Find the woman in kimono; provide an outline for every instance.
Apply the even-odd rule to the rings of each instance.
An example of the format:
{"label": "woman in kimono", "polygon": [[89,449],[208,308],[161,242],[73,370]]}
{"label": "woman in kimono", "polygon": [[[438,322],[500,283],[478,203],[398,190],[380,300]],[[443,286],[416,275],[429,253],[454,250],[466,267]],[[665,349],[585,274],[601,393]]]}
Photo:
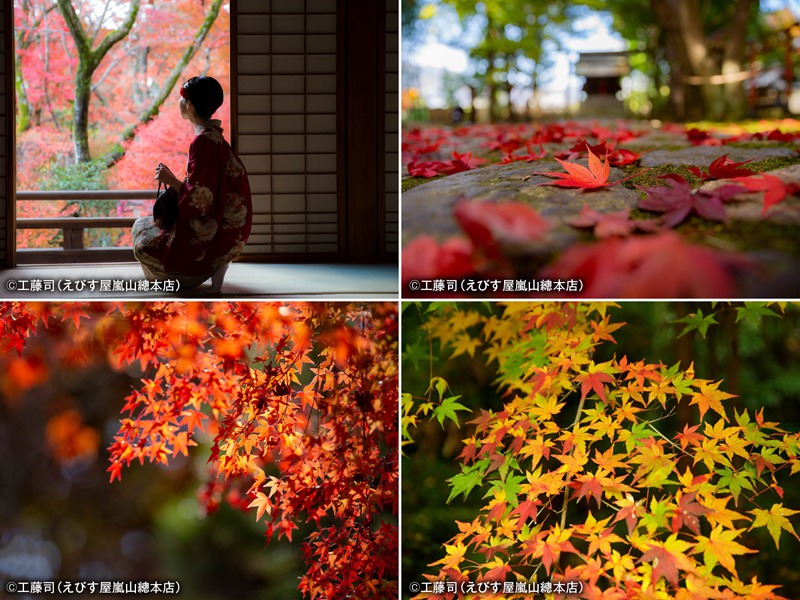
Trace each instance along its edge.
{"label": "woman in kimono", "polygon": [[155,170],[155,179],[178,191],[178,220],[171,230],[162,230],[152,217],[138,218],[133,227],[134,254],[148,279],[177,279],[182,289],[195,288],[211,277],[213,293],[219,293],[229,263],[240,254],[249,236],[252,222],[251,192],[245,167],[222,135],[221,121],[210,118],[223,102],[223,92],[219,83],[211,77],[194,77],[183,83],[179,105],[181,116],[195,127],[195,137],[190,146],[185,177],[181,182],[167,166],[160,163]]}

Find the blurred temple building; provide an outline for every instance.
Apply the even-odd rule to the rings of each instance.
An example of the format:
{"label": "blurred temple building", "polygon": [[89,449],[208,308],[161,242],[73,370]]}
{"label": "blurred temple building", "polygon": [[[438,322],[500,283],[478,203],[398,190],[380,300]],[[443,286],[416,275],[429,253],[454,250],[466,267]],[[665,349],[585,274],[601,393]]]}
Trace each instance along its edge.
{"label": "blurred temple building", "polygon": [[625,115],[625,108],[620,94],[622,90],[621,79],[629,74],[631,70],[628,61],[628,51],[607,51],[605,52],[581,52],[575,67],[575,74],[585,78],[583,89],[586,95],[581,104],[579,113],[583,116],[601,116],[620,117]]}

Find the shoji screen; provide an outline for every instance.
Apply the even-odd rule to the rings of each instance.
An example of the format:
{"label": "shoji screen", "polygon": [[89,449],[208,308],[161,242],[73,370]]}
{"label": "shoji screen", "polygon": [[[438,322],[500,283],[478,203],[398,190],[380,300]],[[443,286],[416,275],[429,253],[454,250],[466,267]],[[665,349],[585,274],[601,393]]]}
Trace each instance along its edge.
{"label": "shoji screen", "polygon": [[339,252],[339,215],[336,172],[337,124],[337,0],[238,0],[236,41],[237,63],[237,149],[249,171],[254,203],[254,226],[245,253],[254,256],[314,256],[335,258]]}
{"label": "shoji screen", "polygon": [[398,4],[397,0],[386,0],[386,32],[385,65],[386,73],[385,80],[385,193],[385,252],[390,255],[398,253],[398,210],[399,204],[398,171],[399,157],[397,152],[398,146],[398,124],[399,104],[398,100],[399,80],[398,69],[399,65]]}

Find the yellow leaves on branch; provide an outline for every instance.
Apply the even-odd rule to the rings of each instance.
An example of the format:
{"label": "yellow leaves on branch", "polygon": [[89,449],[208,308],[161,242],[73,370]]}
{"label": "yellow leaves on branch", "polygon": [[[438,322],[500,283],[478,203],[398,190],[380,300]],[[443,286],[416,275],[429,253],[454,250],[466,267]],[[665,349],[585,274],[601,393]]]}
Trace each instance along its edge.
{"label": "yellow leaves on branch", "polygon": [[779,541],[781,530],[786,530],[796,538],[800,539],[794,529],[791,522],[786,518],[796,514],[800,514],[800,511],[788,509],[783,507],[782,503],[771,506],[769,510],[755,509],[750,511],[756,518],[749,529],[766,526],[774,540],[777,548],[779,548]]}
{"label": "yellow leaves on branch", "polygon": [[702,380],[694,380],[700,383],[699,391],[692,395],[690,405],[697,404],[700,411],[701,419],[702,420],[706,412],[710,409],[721,415],[723,419],[727,422],[728,418],[720,401],[736,397],[734,395],[718,390],[718,388],[721,382],[714,383]]}
{"label": "yellow leaves on branch", "polygon": [[[800,439],[764,419],[763,413],[733,412],[725,403],[735,396],[720,389],[723,382],[696,378],[694,369],[615,357],[607,362],[594,362],[597,344],[612,343],[619,327],[604,309],[591,304],[512,304],[496,309],[435,305],[426,310],[423,327],[430,337],[420,345],[430,346],[441,363],[451,356],[496,362],[496,384],[503,408],[475,409],[461,455],[465,472],[451,480],[454,498],[464,489],[484,494],[475,520],[447,543],[439,579],[446,578],[448,568],[476,581],[509,568],[513,577],[528,577],[529,569],[541,567],[551,577],[579,577],[590,588],[587,597],[635,595],[689,599],[717,597],[775,599],[774,587],[737,579],[736,558],[754,552],[738,539],[746,528],[767,527],[777,546],[783,529],[798,538],[791,519],[800,513],[777,504],[753,510],[755,500],[769,502],[767,492],[783,493],[775,476],[800,472]],[[680,403],[699,408],[700,422],[682,423],[676,434],[663,428]],[[577,559],[560,560],[564,553],[577,554]],[[465,393],[460,402],[473,407]],[[457,315],[469,317],[459,326]]]}
{"label": "yellow leaves on branch", "polygon": [[735,567],[734,555],[740,555],[757,552],[733,541],[744,530],[738,529],[725,530],[720,526],[716,526],[709,537],[701,536],[696,537],[698,541],[693,553],[703,552],[704,563],[711,570],[718,562],[733,575],[738,578]]}

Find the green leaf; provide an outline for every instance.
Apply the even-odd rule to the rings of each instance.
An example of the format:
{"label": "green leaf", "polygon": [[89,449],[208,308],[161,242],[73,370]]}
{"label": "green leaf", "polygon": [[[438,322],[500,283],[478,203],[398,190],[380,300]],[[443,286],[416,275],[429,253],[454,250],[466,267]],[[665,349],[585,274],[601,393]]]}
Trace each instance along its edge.
{"label": "green leaf", "polygon": [[738,498],[743,488],[752,491],[755,491],[749,480],[754,475],[747,470],[734,471],[727,468],[715,471],[720,477],[717,484],[721,487],[727,487],[731,492],[734,498],[734,502],[738,505]]}
{"label": "green leaf", "polygon": [[421,339],[417,339],[412,343],[406,344],[402,355],[403,365],[411,364],[413,370],[417,370],[419,362],[429,360],[431,357],[429,350],[429,346]]}
{"label": "green leaf", "polygon": [[641,422],[631,427],[629,436],[625,441],[626,449],[629,455],[636,445],[640,445],[638,441],[652,437],[652,432],[649,428],[649,423],[645,422]]}
{"label": "green leaf", "polygon": [[714,312],[704,317],[702,310],[698,309],[696,313],[689,314],[685,317],[672,321],[674,323],[686,323],[685,327],[678,337],[695,330],[699,331],[703,338],[706,338],[707,331],[710,325],[719,323],[714,318]]}
{"label": "green leaf", "polygon": [[460,426],[457,415],[458,410],[469,411],[470,409],[456,401],[461,397],[459,396],[452,396],[444,399],[438,407],[434,408],[433,413],[443,428],[445,418],[449,418],[458,426]]}
{"label": "green leaf", "polygon": [[452,499],[462,493],[464,494],[464,499],[466,499],[472,489],[479,485],[482,481],[483,477],[480,469],[477,464],[464,469],[461,473],[448,480],[451,484],[452,488],[451,492],[447,500],[448,505]]}
{"label": "green leaf", "polygon": [[767,307],[766,303],[752,302],[748,302],[741,306],[736,306],[737,315],[736,322],[738,323],[740,320],[745,319],[753,325],[758,326],[762,317],[779,317],[780,315]]}
{"label": "green leaf", "polygon": [[526,479],[522,476],[513,474],[508,476],[506,480],[493,480],[491,488],[485,493],[484,498],[492,495],[496,489],[502,490],[505,494],[506,500],[509,504],[516,508],[519,503],[518,496],[522,489],[520,484]]}

